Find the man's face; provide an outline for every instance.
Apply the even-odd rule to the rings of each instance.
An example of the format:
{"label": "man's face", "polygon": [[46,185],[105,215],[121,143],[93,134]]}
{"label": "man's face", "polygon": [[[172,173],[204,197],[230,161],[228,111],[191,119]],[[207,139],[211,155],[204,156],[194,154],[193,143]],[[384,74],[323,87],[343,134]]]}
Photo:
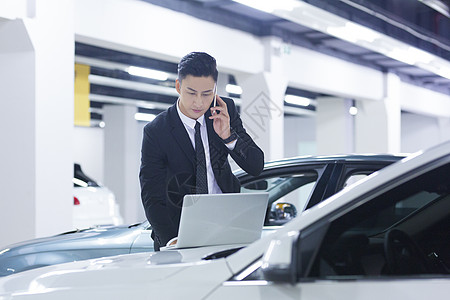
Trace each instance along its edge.
{"label": "man's face", "polygon": [[182,113],[191,118],[196,120],[206,112],[209,108],[213,100],[215,84],[214,80],[212,76],[204,77],[195,77],[191,75],[188,75],[180,82],[177,78],[176,83],[176,90],[180,95],[179,100],[180,98],[179,106]]}

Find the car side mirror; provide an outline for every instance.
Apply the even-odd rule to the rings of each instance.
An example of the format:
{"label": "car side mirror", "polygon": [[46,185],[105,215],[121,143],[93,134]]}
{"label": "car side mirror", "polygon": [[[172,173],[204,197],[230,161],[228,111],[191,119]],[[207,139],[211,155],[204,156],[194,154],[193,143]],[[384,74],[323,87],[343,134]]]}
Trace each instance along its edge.
{"label": "car side mirror", "polygon": [[261,180],[247,184],[243,186],[245,189],[252,190],[256,190],[260,191],[265,190],[263,191],[267,190],[268,186],[268,182],[265,180]]}
{"label": "car side mirror", "polygon": [[297,216],[297,210],[294,204],[282,202],[278,202],[273,204],[270,211],[269,222],[270,225],[278,225],[280,226],[285,224],[293,219]]}
{"label": "car side mirror", "polygon": [[265,254],[264,254],[261,268],[264,279],[274,282],[288,282],[295,283],[297,278],[296,261],[296,254],[297,242],[300,232],[294,231],[287,233],[280,238],[272,240]]}

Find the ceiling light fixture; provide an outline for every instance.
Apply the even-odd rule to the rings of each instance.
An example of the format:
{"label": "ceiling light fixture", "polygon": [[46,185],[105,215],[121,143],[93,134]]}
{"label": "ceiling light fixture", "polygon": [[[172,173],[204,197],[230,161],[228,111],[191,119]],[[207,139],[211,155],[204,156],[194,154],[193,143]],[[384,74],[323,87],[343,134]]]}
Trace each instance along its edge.
{"label": "ceiling light fixture", "polygon": [[151,69],[144,68],[133,66],[129,66],[126,70],[130,75],[139,76],[157,80],[164,81],[168,79],[169,75],[168,73]]}
{"label": "ceiling light fixture", "polygon": [[353,116],[357,115],[358,111],[358,109],[354,106],[353,106],[349,108],[349,114]]}
{"label": "ceiling light fixture", "polygon": [[241,87],[237,85],[231,84],[227,84],[226,87],[226,91],[227,93],[241,95],[243,91]]}
{"label": "ceiling light fixture", "polygon": [[290,104],[302,106],[309,106],[311,103],[311,99],[294,95],[288,95],[290,94],[286,95],[284,101]]}
{"label": "ceiling light fixture", "polygon": [[140,113],[136,113],[135,115],[135,119],[138,121],[143,121],[150,122],[154,120],[156,116],[155,114]]}

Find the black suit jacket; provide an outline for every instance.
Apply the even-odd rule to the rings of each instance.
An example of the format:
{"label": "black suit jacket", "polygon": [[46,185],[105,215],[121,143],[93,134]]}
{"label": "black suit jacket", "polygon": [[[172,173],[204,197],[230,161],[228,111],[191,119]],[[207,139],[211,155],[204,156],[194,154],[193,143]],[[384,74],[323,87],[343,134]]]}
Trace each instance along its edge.
{"label": "black suit jacket", "polygon": [[[183,123],[179,117],[175,104],[160,114],[150,123],[144,127],[140,173],[141,195],[146,216],[152,226],[153,231],[152,236],[155,242],[155,250],[160,245],[164,245],[172,238],[177,236],[181,211],[183,195],[195,193],[195,151]],[[245,131],[233,100],[222,98],[226,102],[230,118],[230,126],[238,135],[237,143],[232,151],[228,149],[219,136],[215,133],[212,120],[208,119],[211,114],[209,109],[205,114],[209,143],[211,163],[215,178],[223,193],[240,192],[240,184],[238,180],[233,174],[227,158],[229,153],[240,167],[250,174],[256,176],[262,171],[264,163],[264,155],[262,151]]]}

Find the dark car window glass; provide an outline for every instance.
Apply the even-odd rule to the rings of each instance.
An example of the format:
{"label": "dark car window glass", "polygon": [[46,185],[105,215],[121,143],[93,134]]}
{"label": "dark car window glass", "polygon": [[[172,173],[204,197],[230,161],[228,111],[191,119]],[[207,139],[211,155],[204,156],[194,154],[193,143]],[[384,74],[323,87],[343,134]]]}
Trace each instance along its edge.
{"label": "dark car window glass", "polygon": [[[446,274],[450,271],[450,233],[448,229],[450,225],[450,164],[448,164],[428,172],[388,191],[332,221],[315,261],[310,275],[314,277],[369,276],[412,275],[433,273]],[[391,233],[399,231],[406,237],[390,240],[388,236],[395,236]]]}

